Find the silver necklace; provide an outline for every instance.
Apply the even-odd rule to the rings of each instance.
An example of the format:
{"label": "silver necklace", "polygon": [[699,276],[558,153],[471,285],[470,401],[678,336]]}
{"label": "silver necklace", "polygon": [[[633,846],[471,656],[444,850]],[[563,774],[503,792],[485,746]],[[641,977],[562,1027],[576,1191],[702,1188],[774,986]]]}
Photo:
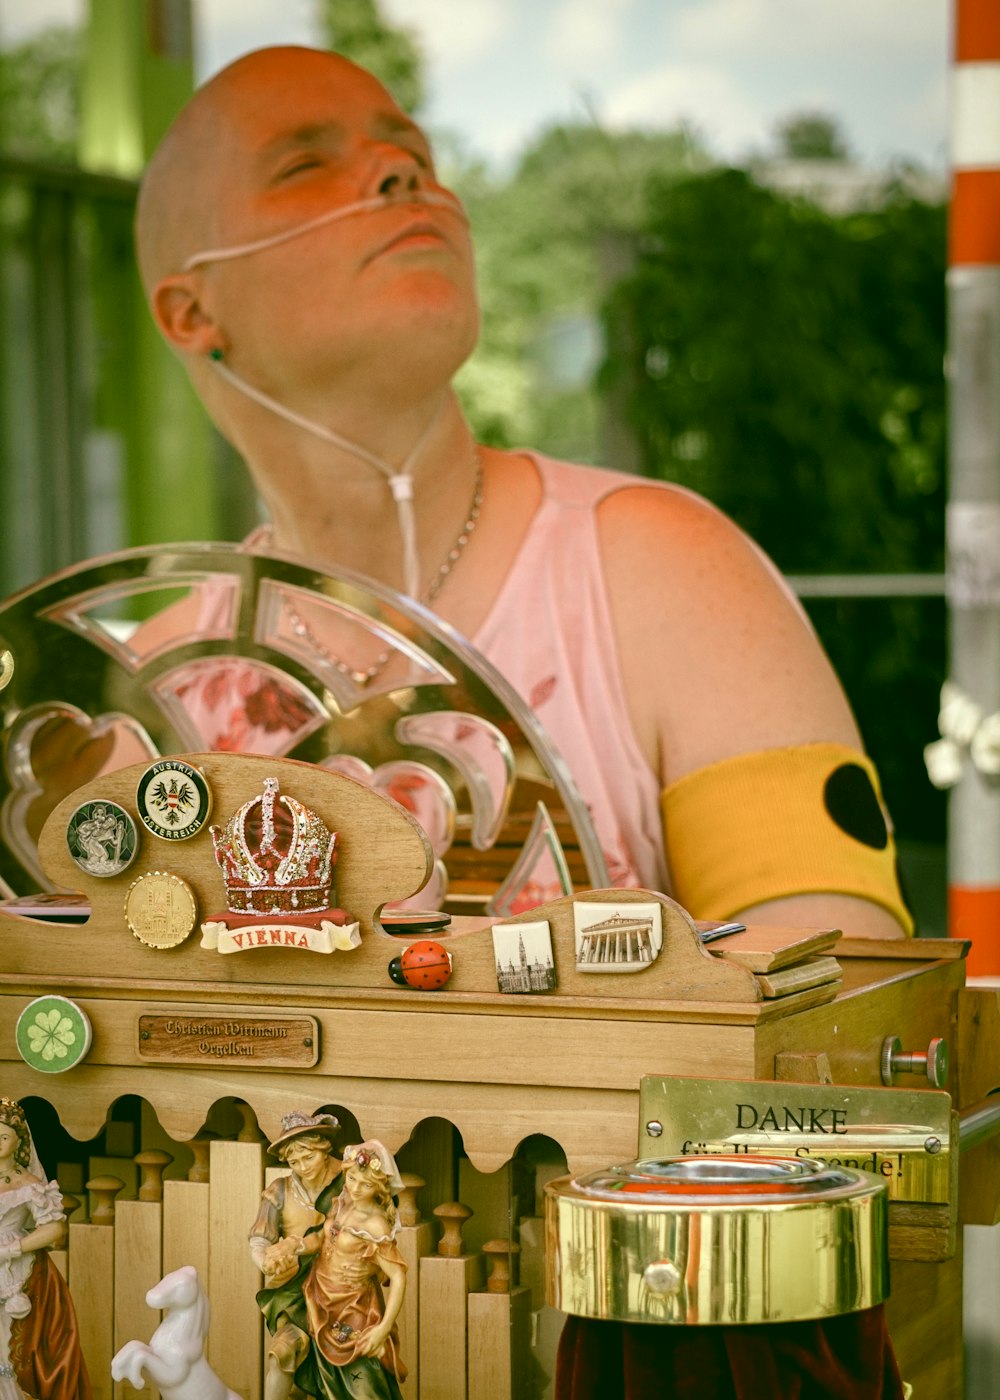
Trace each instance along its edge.
{"label": "silver necklace", "polygon": [[[431,604],[463,553],[479,521],[484,495],[484,476],[481,452],[477,449],[475,455],[475,475],[474,490],[469,512],[456,538],[420,601],[427,605]],[[364,688],[381,672],[393,653],[392,647],[382,652],[370,666],[362,670],[353,669],[323,645],[286,596],[284,606],[295,635],[309,643],[313,649],[359,688]]]}

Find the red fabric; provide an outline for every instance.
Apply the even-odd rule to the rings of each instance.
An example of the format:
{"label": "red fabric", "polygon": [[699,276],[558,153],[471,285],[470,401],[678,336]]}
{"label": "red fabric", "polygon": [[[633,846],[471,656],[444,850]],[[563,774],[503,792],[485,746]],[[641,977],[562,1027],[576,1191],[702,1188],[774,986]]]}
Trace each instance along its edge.
{"label": "red fabric", "polygon": [[224,922],[229,930],[248,928],[278,926],[294,927],[299,925],[318,930],[325,921],[341,927],[349,922],[349,916],[345,910],[337,908],[318,911],[301,912],[292,910],[285,910],[280,913],[237,913],[227,910],[207,916],[206,922]]}
{"label": "red fabric", "polygon": [[92,1400],[91,1386],[80,1346],[76,1319],[68,1287],[44,1250],[35,1253],[25,1292],[31,1303],[31,1312],[24,1318],[13,1322],[10,1351],[17,1382],[23,1391],[34,1400]]}
{"label": "red fabric", "polygon": [[742,1326],[687,1327],[650,1324],[623,1324],[568,1317],[560,1340],[554,1400],[903,1400],[902,1386],[885,1323],[884,1308],[880,1307],[823,1321]]}

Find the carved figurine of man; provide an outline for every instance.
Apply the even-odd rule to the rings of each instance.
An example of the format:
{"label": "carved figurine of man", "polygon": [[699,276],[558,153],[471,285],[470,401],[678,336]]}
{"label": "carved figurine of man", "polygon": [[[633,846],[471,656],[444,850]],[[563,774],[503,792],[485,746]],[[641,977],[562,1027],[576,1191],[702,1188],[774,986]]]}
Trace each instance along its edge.
{"label": "carved figurine of man", "polygon": [[269,1151],[292,1169],[289,1175],[277,1178],[263,1191],[260,1208],[249,1235],[250,1254],[264,1275],[264,1286],[256,1296],[270,1334],[264,1392],[265,1400],[288,1400],[296,1370],[307,1354],[310,1344],[301,1284],[312,1263],[315,1252],[306,1248],[307,1237],[321,1231],[341,1187],[343,1163],[334,1153],[334,1140],[340,1129],[334,1115],[293,1112],[283,1116],[281,1134],[269,1145]]}

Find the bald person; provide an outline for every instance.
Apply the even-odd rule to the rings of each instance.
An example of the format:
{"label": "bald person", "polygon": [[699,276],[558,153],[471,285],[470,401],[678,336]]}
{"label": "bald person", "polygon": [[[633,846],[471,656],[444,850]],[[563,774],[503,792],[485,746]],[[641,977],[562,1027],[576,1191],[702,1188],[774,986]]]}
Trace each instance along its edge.
{"label": "bald person", "polygon": [[[911,928],[895,879],[894,850],[874,772],[839,684],[801,608],[762,553],[727,517],[688,491],[611,472],[476,446],[450,384],[475,346],[478,324],[472,245],[462,206],[438,181],[428,140],[373,76],[337,55],[284,46],[248,54],[214,77],[182,111],[148,166],[137,210],[137,250],[153,316],[215,423],[244,458],[271,519],[257,542],[359,572],[421,600],[475,643],[528,701],[566,759],[591,810],[614,882],[665,889],[698,916],[842,927],[856,936],[898,937]],[[383,664],[375,653],[342,656],[361,685]]]}

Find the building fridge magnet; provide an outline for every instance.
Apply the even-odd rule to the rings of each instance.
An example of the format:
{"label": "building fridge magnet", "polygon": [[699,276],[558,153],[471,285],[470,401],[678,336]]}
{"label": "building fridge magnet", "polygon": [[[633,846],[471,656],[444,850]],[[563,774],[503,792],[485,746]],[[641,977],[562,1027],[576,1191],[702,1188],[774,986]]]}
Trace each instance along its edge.
{"label": "building fridge magnet", "polygon": [[358,923],[334,904],[333,869],[336,859],[336,833],[329,830],[318,815],[294,798],[281,794],[276,777],[264,780],[263,791],[244,804],[223,827],[209,828],[226,889],[226,912],[211,915],[201,924],[202,947],[229,954],[267,947],[278,947],[325,953],[353,950],[361,941]]}
{"label": "building fridge magnet", "polygon": [[656,959],[662,945],[662,927],[661,906],[655,902],[627,902],[617,906],[607,903],[577,901],[573,905],[577,971],[591,973],[625,973],[642,971]]}
{"label": "building fridge magnet", "polygon": [[528,994],[554,991],[557,985],[550,926],[547,920],[494,926],[492,930],[498,990],[506,994]]}

